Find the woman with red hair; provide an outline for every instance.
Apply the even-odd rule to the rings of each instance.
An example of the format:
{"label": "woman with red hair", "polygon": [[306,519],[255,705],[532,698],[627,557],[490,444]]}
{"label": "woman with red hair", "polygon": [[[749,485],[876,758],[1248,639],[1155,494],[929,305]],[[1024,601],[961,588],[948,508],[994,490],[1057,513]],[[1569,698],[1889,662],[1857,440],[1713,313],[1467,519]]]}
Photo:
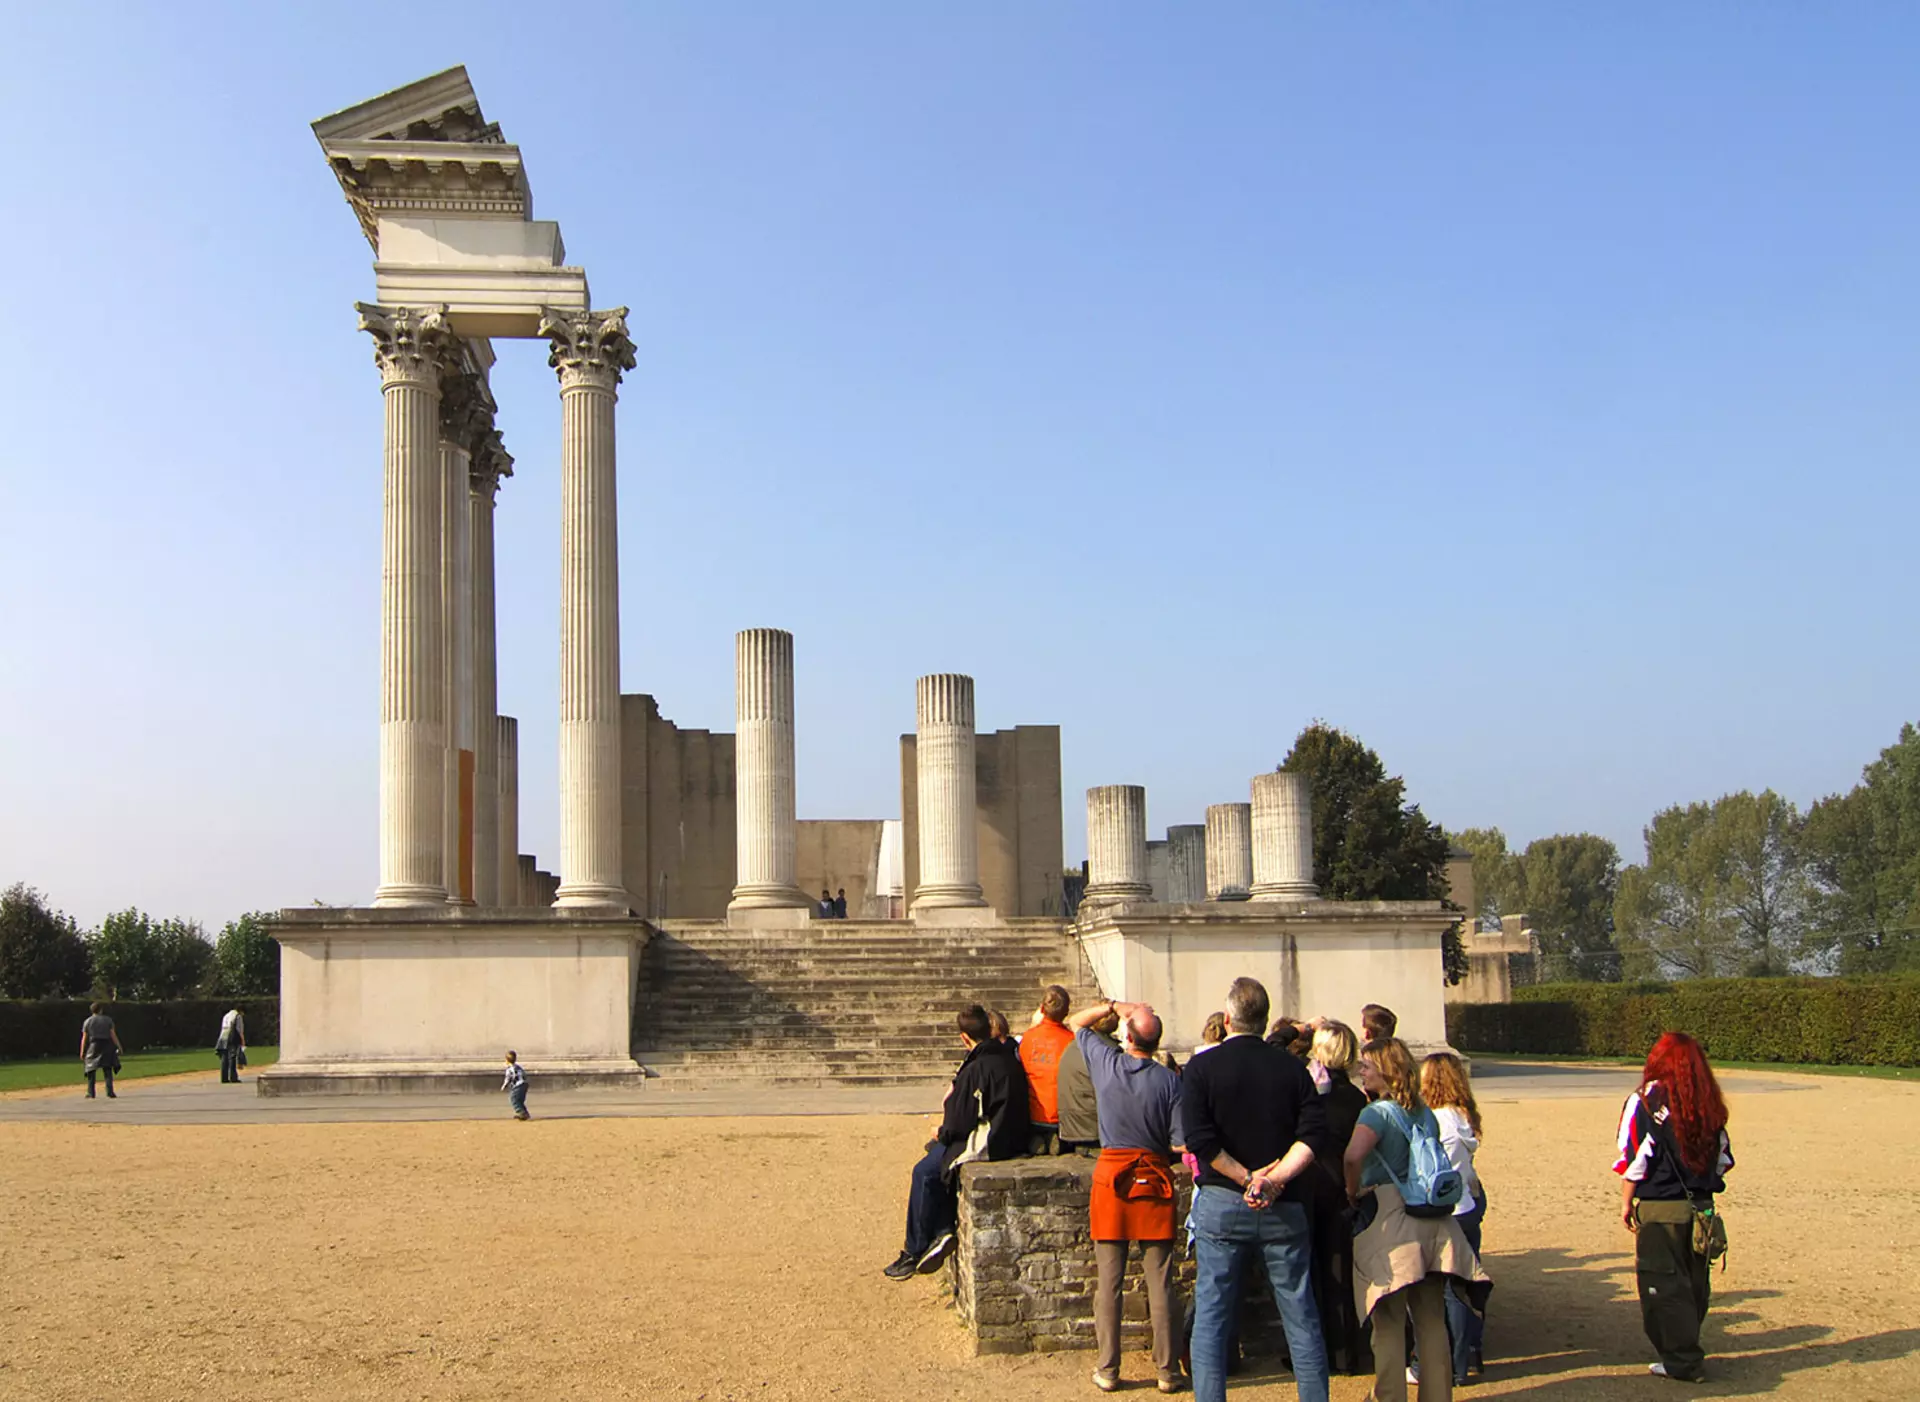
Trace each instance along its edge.
{"label": "woman with red hair", "polygon": [[1669,1032],[1656,1041],[1644,1066],[1642,1084],[1625,1105],[1619,1132],[1619,1153],[1614,1168],[1623,1178],[1623,1220],[1636,1237],[1636,1275],[1645,1331],[1661,1359],[1649,1369],[1656,1375],[1695,1382],[1703,1377],[1704,1356],[1699,1335],[1709,1302],[1709,1260],[1695,1250],[1694,1217],[1697,1209],[1710,1209],[1734,1162],[1726,1129],[1728,1115],[1724,1099],[1700,1043],[1684,1033]]}

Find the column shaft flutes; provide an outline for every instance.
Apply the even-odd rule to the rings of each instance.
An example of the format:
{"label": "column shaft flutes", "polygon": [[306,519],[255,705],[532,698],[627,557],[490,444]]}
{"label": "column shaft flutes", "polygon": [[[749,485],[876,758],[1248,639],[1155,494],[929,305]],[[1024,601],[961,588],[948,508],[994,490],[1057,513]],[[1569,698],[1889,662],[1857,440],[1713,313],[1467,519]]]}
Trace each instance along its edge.
{"label": "column shaft flutes", "polygon": [[979,878],[978,857],[974,685],[972,677],[956,674],[936,674],[918,678],[916,690],[916,738],[919,850],[919,874],[913,902],[914,911],[985,905]]}
{"label": "column shaft flutes", "polygon": [[1166,898],[1170,903],[1190,903],[1204,901],[1206,897],[1207,828],[1202,825],[1176,825],[1168,828],[1168,884]]}
{"label": "column shaft flutes", "polygon": [[450,904],[473,904],[472,860],[473,644],[471,522],[468,481],[471,454],[464,442],[447,436],[462,429],[456,397],[443,389],[441,459],[442,479],[442,532],[443,674],[447,691],[448,738],[445,753],[444,831],[447,899]]}
{"label": "column shaft flutes", "polygon": [[1083,900],[1096,905],[1151,901],[1153,893],[1148,873],[1145,788],[1137,785],[1109,785],[1087,789],[1088,882]]}
{"label": "column shaft flutes", "polygon": [[443,308],[408,308],[360,304],[360,326],[374,337],[376,362],[382,373],[385,420],[382,594],[380,826],[380,880],[373,904],[383,906],[444,903],[446,897],[445,834],[445,754],[448,738],[441,569],[442,474],[439,450],[439,386],[455,343],[445,327]]}
{"label": "column shaft flutes", "polygon": [[498,815],[498,875],[500,904],[504,906],[523,906],[527,903],[522,886],[518,835],[518,752],[517,719],[511,716],[496,716],[496,732]]}
{"label": "column shaft flutes", "polygon": [[551,363],[559,373],[562,401],[562,535],[560,733],[561,880],[555,903],[562,906],[629,906],[621,865],[621,745],[615,432],[616,389],[623,371],[635,363],[621,310],[597,313],[547,312],[539,330],[552,341]]}
{"label": "column shaft flutes", "polygon": [[511,905],[513,892],[502,884],[500,785],[494,537],[495,498],[500,478],[511,474],[511,459],[501,448],[497,431],[487,430],[476,447],[468,486],[472,564],[472,735],[475,755],[472,810],[474,899],[481,907]]}
{"label": "column shaft flutes", "polygon": [[793,636],[780,629],[749,629],[736,637],[736,730],[735,753],[737,837],[737,881],[731,905],[741,908],[808,908],[812,901],[796,885],[796,824]]}
{"label": "column shaft flutes", "polygon": [[1318,893],[1313,876],[1313,849],[1311,787],[1307,775],[1284,772],[1258,774],[1252,781],[1253,900],[1314,899]]}
{"label": "column shaft flutes", "polygon": [[1207,898],[1212,900],[1245,898],[1249,893],[1253,880],[1252,843],[1252,809],[1247,802],[1210,805],[1207,810],[1206,841],[1206,876]]}

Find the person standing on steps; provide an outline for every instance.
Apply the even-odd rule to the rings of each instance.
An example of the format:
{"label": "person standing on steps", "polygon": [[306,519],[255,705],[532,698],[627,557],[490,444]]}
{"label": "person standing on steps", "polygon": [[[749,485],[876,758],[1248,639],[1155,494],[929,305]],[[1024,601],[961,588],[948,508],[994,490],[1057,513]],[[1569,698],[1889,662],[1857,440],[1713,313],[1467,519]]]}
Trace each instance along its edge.
{"label": "person standing on steps", "polygon": [[1644,1066],[1642,1086],[1628,1098],[1621,1119],[1615,1172],[1622,1176],[1623,1221],[1636,1238],[1636,1275],[1644,1329],[1661,1360],[1649,1366],[1652,1374],[1689,1382],[1705,1377],[1700,1331],[1709,1306],[1711,1258],[1724,1252],[1724,1230],[1715,1213],[1714,1197],[1725,1190],[1725,1174],[1734,1167],[1724,1098],[1700,1043],[1686,1033],[1668,1032],[1655,1043]]}
{"label": "person standing on steps", "polygon": [[971,1004],[958,1013],[954,1023],[967,1054],[946,1096],[939,1130],[912,1171],[903,1250],[883,1273],[898,1281],[937,1270],[953,1247],[957,1215],[958,1171],[962,1165],[980,1159],[1001,1160],[1025,1155],[1029,1136],[1028,1089],[1014,1046],[991,1036],[989,1014],[979,1004]]}
{"label": "person standing on steps", "polygon": [[114,1088],[114,1076],[120,1068],[121,1045],[111,1017],[106,1015],[102,1003],[90,1003],[90,1015],[83,1024],[80,1051],[87,1086],[86,1098],[95,1098],[96,1074],[104,1074],[107,1098],[117,1098]]}
{"label": "person standing on steps", "polygon": [[838,889],[837,893],[832,901],[834,918],[840,920],[848,919],[848,907],[845,889],[843,887]]}
{"label": "person standing on steps", "polygon": [[240,1083],[239,1066],[245,1047],[244,1017],[240,1009],[234,1007],[224,1015],[215,1046],[220,1058],[221,1083]]}
{"label": "person standing on steps", "polygon": [[[1092,1382],[1104,1393],[1119,1387],[1121,1299],[1129,1242],[1140,1241],[1159,1392],[1171,1393],[1180,1389],[1172,1301],[1175,1189],[1171,1171],[1174,1146],[1185,1141],[1180,1125],[1181,1078],[1154,1059],[1162,1033],[1161,1021],[1149,1005],[1109,1002],[1084,1009],[1071,1019],[1074,1040],[1085,1058],[1096,1095],[1101,1150],[1090,1192],[1089,1214],[1097,1268],[1094,1302],[1096,1361]],[[1124,1018],[1123,1049],[1089,1029],[1108,1014]]]}

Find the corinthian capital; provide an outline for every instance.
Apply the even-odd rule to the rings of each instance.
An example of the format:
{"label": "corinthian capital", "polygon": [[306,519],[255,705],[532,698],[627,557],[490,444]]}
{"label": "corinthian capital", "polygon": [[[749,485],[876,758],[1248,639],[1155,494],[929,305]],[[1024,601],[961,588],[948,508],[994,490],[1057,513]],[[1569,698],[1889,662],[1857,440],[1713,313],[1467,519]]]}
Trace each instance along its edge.
{"label": "corinthian capital", "polygon": [[490,500],[495,496],[501,479],[512,476],[513,457],[504,449],[501,435],[497,429],[489,428],[479,439],[472,450],[469,468],[470,492],[477,497],[483,495]]}
{"label": "corinthian capital", "polygon": [[584,386],[613,390],[624,372],[633,368],[637,358],[626,328],[626,307],[609,311],[579,312],[545,309],[537,333],[550,340],[552,348],[548,363],[558,371],[562,390]]}
{"label": "corinthian capital", "polygon": [[447,307],[414,307],[356,304],[360,329],[373,335],[375,360],[385,384],[422,381],[436,386],[445,371],[457,363],[457,343],[446,322]]}
{"label": "corinthian capital", "polygon": [[441,384],[441,434],[444,441],[472,453],[484,436],[493,431],[496,404],[484,380],[470,370],[460,369],[444,375]]}

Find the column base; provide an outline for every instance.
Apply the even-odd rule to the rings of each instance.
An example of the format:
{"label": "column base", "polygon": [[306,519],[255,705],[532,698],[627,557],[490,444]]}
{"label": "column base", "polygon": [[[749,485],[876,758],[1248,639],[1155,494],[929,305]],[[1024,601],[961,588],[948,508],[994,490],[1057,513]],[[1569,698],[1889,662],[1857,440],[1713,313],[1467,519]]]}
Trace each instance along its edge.
{"label": "column base", "polygon": [[1153,892],[1150,885],[1139,883],[1101,883],[1087,886],[1081,903],[1101,905],[1145,903],[1153,901]]}
{"label": "column base", "polygon": [[392,884],[379,887],[371,903],[375,907],[398,907],[431,905],[440,906],[448,903],[448,895],[444,887],[421,884]]}
{"label": "column base", "polygon": [[917,914],[923,910],[984,907],[988,904],[984,899],[982,887],[978,883],[922,885],[917,889],[909,913]]}
{"label": "column base", "polygon": [[1249,888],[1241,886],[1227,886],[1207,898],[1217,902],[1244,902],[1252,898]]}
{"label": "column base", "polygon": [[757,883],[735,886],[728,909],[787,909],[792,908],[812,910],[818,902],[795,886]]}
{"label": "column base", "polygon": [[629,893],[622,887],[592,884],[569,885],[563,882],[558,889],[553,904],[555,908],[586,908],[631,910],[632,902]]}
{"label": "column base", "polygon": [[1318,887],[1311,883],[1284,882],[1280,883],[1255,883],[1247,898],[1254,901],[1310,901],[1319,899]]}

